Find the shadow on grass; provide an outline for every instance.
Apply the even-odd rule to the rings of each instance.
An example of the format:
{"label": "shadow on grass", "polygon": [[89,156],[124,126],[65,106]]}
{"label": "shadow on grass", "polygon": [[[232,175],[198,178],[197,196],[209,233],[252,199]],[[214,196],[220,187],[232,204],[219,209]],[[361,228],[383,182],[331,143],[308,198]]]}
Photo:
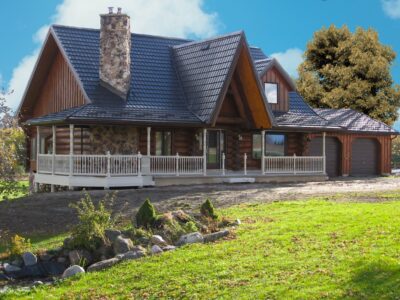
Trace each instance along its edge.
{"label": "shadow on grass", "polygon": [[393,260],[380,260],[360,267],[355,273],[349,285],[349,289],[353,292],[349,292],[347,296],[363,299],[398,299],[400,288],[400,264]]}

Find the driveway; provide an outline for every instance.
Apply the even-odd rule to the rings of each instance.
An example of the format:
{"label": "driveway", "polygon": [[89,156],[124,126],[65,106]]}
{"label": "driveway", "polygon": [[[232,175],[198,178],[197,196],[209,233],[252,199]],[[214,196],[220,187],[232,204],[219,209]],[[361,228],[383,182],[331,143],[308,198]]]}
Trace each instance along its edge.
{"label": "driveway", "polygon": [[[159,187],[138,189],[126,189],[117,191],[118,195],[113,207],[114,212],[121,214],[122,218],[128,221],[143,201],[149,196],[159,212],[180,208],[188,210],[193,209],[198,209],[199,205],[207,198],[211,199],[217,207],[228,206],[239,203],[248,202],[266,202],[301,199],[312,196],[333,195],[339,193],[347,200],[360,201],[381,201],[372,192],[400,190],[400,177],[381,177],[377,178],[350,178],[331,181],[288,184],[239,184]],[[82,191],[65,192],[36,194],[13,201],[0,201],[0,236],[6,232],[20,234],[25,236],[62,233],[70,229],[77,222],[74,211],[68,206],[82,197]],[[93,190],[89,192],[94,199],[98,200],[108,192],[101,190]],[[352,194],[350,198],[348,193],[359,193],[364,193],[360,195]],[[373,194],[366,195],[369,191]]]}

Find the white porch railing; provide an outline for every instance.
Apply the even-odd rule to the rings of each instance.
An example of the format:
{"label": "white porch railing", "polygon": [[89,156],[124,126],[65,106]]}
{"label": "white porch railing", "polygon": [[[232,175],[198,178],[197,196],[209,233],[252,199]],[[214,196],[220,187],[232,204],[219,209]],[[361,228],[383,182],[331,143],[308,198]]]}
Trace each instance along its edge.
{"label": "white porch railing", "polygon": [[150,173],[153,175],[190,175],[203,174],[203,156],[182,156],[176,155],[174,156],[150,156]]}
{"label": "white porch railing", "polygon": [[265,157],[265,174],[303,174],[324,173],[324,156],[277,156],[275,157]]}

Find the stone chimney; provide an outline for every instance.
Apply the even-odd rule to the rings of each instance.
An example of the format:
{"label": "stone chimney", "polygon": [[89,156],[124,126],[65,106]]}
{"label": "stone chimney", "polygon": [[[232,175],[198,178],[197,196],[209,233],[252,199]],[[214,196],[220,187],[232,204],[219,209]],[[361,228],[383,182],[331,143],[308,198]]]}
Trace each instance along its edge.
{"label": "stone chimney", "polygon": [[131,75],[130,70],[131,58],[130,60],[131,43],[130,22],[130,18],[128,15],[121,13],[121,8],[118,8],[118,11],[114,14],[113,7],[109,7],[109,13],[100,15],[101,19],[100,36],[100,66],[99,75],[101,84],[126,100],[129,91]]}

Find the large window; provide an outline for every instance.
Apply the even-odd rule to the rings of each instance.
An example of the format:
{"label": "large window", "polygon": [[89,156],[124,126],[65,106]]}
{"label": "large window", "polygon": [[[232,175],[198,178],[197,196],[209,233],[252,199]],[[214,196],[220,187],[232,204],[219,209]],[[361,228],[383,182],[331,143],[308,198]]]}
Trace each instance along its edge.
{"label": "large window", "polygon": [[[265,134],[265,156],[285,156],[285,135],[281,134]],[[252,139],[252,157],[255,159],[260,159],[262,155],[262,138],[261,134],[253,134]]]}
{"label": "large window", "polygon": [[156,155],[160,156],[161,155],[171,155],[171,136],[172,136],[170,131],[157,131],[156,134]]}
{"label": "large window", "polygon": [[265,92],[267,99],[268,103],[277,104],[278,100],[278,84],[276,83],[265,83]]}
{"label": "large window", "polygon": [[281,134],[266,134],[265,139],[265,155],[268,156],[284,156],[285,154],[285,135]]}

